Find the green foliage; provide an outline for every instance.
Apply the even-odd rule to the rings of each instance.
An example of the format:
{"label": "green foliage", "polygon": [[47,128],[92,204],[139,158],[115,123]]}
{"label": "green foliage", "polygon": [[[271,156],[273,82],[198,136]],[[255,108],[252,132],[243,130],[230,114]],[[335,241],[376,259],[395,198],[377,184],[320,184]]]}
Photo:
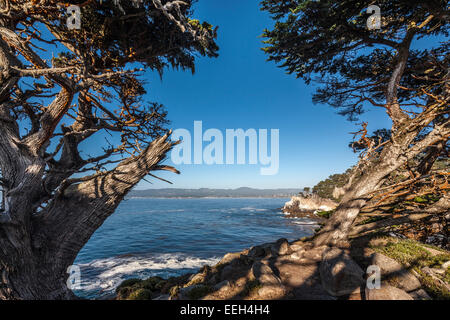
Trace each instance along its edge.
{"label": "green foliage", "polygon": [[133,278],[132,279],[128,279],[124,281],[117,287],[116,291],[118,291],[123,288],[127,287],[131,287],[137,284],[143,283],[141,279]]}
{"label": "green foliage", "polygon": [[132,292],[128,297],[127,300],[151,300],[152,296],[152,292],[151,291],[147,289],[142,288]]}
{"label": "green foliage", "polygon": [[313,192],[323,198],[333,199],[333,200],[337,200],[339,199],[334,199],[333,194],[333,191],[335,187],[343,187],[347,182],[349,178],[350,172],[351,174],[351,169],[348,169],[345,173],[339,174],[334,174],[330,176],[326,179],[322,181],[320,181],[317,185],[313,187]]}
{"label": "green foliage", "polygon": [[156,277],[151,277],[142,281],[140,285],[144,288],[154,291],[160,291],[164,286],[167,282],[167,281],[159,277],[155,276]]}
{"label": "green foliage", "polygon": [[117,287],[116,291],[118,299],[123,300],[149,300],[153,296],[153,292],[160,292],[167,283],[168,281],[156,276],[144,280],[138,279],[128,279],[124,281]]}
{"label": "green foliage", "polygon": [[[424,0],[420,1],[398,0],[361,1],[355,0],[332,1],[326,0],[263,0],[260,7],[271,14],[276,23],[271,29],[264,30],[265,43],[264,52],[269,56],[269,61],[273,61],[286,70],[290,74],[294,74],[308,83],[317,77],[323,85],[317,91],[313,98],[313,102],[328,104],[339,109],[340,113],[348,116],[350,120],[356,120],[358,115],[364,111],[366,101],[383,104],[389,77],[397,61],[397,49],[409,30],[413,30],[416,38],[435,36],[448,37],[450,30],[445,18],[448,14],[448,0]],[[448,44],[442,43],[424,50],[411,50],[410,61],[405,74],[423,74],[427,71],[426,64],[432,52],[442,56],[448,52]],[[373,3],[381,8],[383,21],[381,30],[368,30],[367,25],[367,9]],[[401,85],[411,88],[423,84],[417,77],[405,76]],[[400,101],[414,99],[415,91],[399,90]],[[431,15],[432,19],[426,25],[417,27]]]}
{"label": "green foliage", "polygon": [[202,298],[208,294],[214,291],[212,287],[207,285],[195,285],[187,294],[188,298],[193,300],[197,300]]}
{"label": "green foliage", "polygon": [[329,219],[331,216],[335,211],[336,210],[331,210],[329,211],[321,211],[316,213],[316,215],[324,218]]}

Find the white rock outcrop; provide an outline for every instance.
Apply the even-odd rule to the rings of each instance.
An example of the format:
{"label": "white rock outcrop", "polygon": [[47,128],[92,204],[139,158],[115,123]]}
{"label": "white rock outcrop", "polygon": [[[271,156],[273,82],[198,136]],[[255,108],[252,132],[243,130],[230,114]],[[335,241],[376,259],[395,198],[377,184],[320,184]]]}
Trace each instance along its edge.
{"label": "white rock outcrop", "polygon": [[314,195],[302,196],[304,195],[293,196],[290,201],[286,202],[283,208],[283,212],[287,212],[292,213],[306,211],[328,211],[332,210],[336,208],[338,204],[335,202],[329,199],[322,198],[318,196],[313,194]]}

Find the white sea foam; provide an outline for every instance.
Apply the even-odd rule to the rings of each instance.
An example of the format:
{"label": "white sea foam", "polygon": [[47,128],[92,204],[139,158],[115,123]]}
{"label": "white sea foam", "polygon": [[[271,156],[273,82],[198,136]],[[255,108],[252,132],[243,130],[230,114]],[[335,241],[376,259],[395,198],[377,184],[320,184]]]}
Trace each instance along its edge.
{"label": "white sea foam", "polygon": [[207,264],[212,265],[216,264],[220,259],[220,257],[207,258],[203,258],[176,253],[172,254],[146,255],[131,255],[95,260],[91,262],[77,265],[81,268],[81,291],[83,295],[91,291],[100,292],[104,294],[112,293],[119,284],[124,280],[131,277],[136,278],[144,278],[156,275],[167,277],[180,274],[186,270],[196,270]]}
{"label": "white sea foam", "polygon": [[308,220],[300,218],[293,218],[292,220],[291,218],[291,223],[299,225],[312,226],[318,226],[318,223],[314,221],[310,220]]}
{"label": "white sea foam", "polygon": [[269,209],[265,209],[252,207],[243,207],[245,208],[241,208],[240,210],[244,210],[254,212],[262,212],[269,211]]}

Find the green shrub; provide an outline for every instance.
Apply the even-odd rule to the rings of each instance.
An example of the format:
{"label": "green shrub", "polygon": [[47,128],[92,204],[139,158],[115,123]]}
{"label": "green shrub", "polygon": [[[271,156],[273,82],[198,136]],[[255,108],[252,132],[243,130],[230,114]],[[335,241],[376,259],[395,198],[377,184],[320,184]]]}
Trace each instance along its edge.
{"label": "green shrub", "polygon": [[127,300],[151,300],[152,298],[152,291],[149,290],[144,288],[141,288],[134,291],[128,296]]}
{"label": "green shrub", "polygon": [[347,183],[352,169],[348,169],[345,173],[339,174],[334,174],[330,176],[326,179],[322,181],[320,181],[317,185],[313,187],[313,192],[321,197],[336,200],[340,200],[333,197],[333,192],[336,187],[343,187]]}
{"label": "green shrub", "polygon": [[191,289],[187,294],[188,298],[193,300],[197,300],[202,298],[208,294],[212,292],[213,292],[213,288],[209,286],[205,285],[198,285]]}
{"label": "green shrub", "polygon": [[142,280],[140,279],[135,278],[131,278],[131,279],[124,280],[116,289],[116,293],[117,292],[121,289],[127,287],[131,287],[137,284],[142,282]]}

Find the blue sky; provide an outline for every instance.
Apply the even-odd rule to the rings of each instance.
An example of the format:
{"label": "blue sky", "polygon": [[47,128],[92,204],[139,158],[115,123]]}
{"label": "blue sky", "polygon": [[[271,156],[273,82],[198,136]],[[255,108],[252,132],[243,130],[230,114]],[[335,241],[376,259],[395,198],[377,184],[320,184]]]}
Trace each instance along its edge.
{"label": "blue sky", "polygon": [[[183,128],[193,131],[193,122],[201,119],[205,131],[209,128],[226,129],[247,128],[280,129],[280,167],[277,175],[267,176],[260,175],[260,165],[177,165],[182,174],[161,173],[160,176],[172,181],[173,185],[151,179],[155,183],[140,182],[138,189],[171,187],[184,188],[234,188],[244,186],[259,188],[300,188],[314,185],[331,174],[342,172],[356,163],[357,157],[347,145],[352,138],[351,132],[359,131],[357,124],[349,122],[330,107],[323,105],[313,105],[311,99],[314,88],[286,73],[271,62],[266,61],[267,56],[261,50],[263,40],[260,36],[265,28],[269,28],[274,23],[266,13],[259,10],[259,1],[252,0],[246,1],[235,0],[219,1],[198,0],[195,17],[219,26],[218,37],[221,55],[217,59],[198,58],[195,74],[176,70],[166,70],[161,81],[158,74],[148,73],[146,77],[148,85],[148,99],[164,104],[168,111],[172,129]],[[369,130],[390,127],[390,122],[383,109],[372,109],[361,118],[369,123]]]}

